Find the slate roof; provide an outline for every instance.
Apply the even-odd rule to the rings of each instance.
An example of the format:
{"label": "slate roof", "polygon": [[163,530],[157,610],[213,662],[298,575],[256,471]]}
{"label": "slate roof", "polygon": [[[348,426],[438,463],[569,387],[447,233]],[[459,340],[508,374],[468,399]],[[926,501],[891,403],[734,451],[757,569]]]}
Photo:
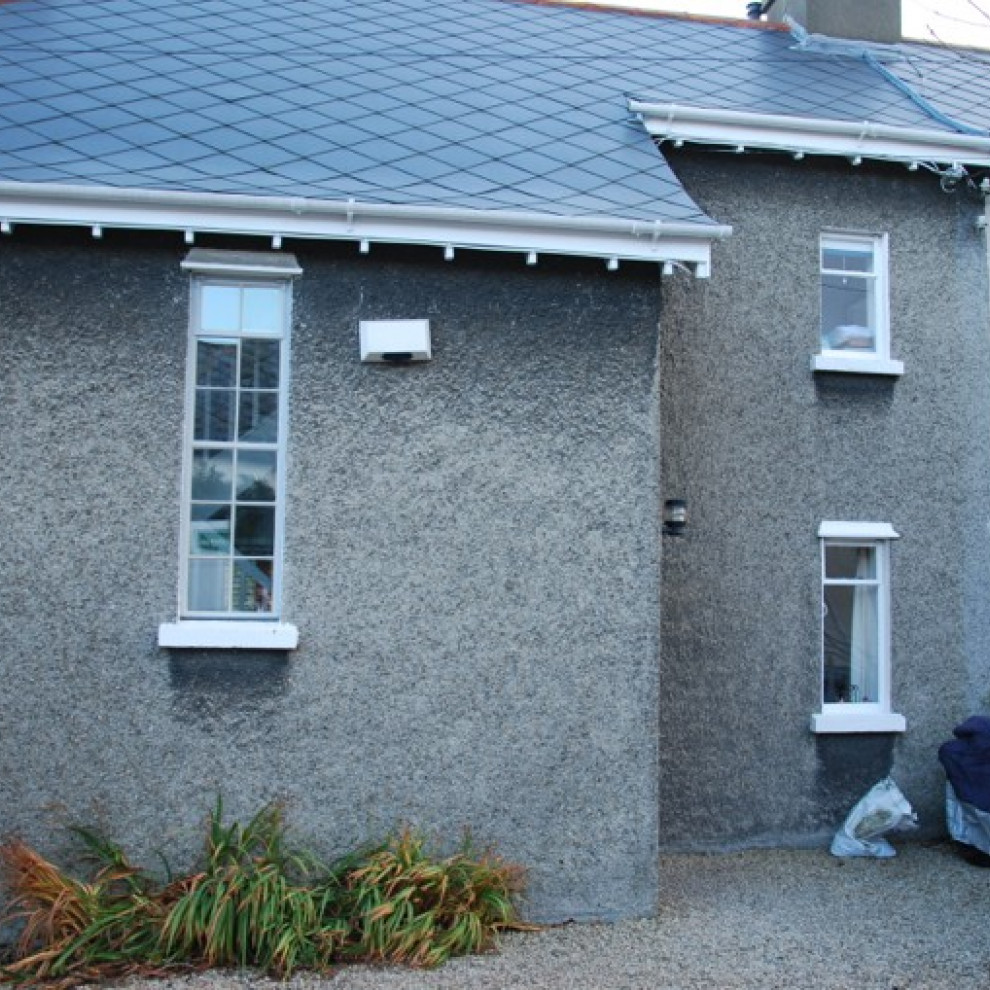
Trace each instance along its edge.
{"label": "slate roof", "polygon": [[490,0],[17,0],[0,7],[0,181],[296,197],[547,214],[711,223],[683,188],[627,105],[630,95],[699,106],[948,129],[864,62],[796,50],[788,33],[742,22],[738,25]]}
{"label": "slate roof", "polygon": [[916,43],[903,43],[893,47],[892,53],[898,57],[884,65],[942,113],[960,122],[990,131],[990,51],[975,50]]}

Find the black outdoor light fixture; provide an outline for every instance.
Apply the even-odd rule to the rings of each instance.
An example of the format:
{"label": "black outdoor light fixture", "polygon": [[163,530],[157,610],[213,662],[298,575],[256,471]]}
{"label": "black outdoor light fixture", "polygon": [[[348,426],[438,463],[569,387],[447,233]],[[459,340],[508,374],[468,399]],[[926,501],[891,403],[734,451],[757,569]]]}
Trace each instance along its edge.
{"label": "black outdoor light fixture", "polygon": [[662,515],[663,531],[664,535],[678,536],[683,535],[687,521],[687,506],[684,499],[668,499],[664,501]]}

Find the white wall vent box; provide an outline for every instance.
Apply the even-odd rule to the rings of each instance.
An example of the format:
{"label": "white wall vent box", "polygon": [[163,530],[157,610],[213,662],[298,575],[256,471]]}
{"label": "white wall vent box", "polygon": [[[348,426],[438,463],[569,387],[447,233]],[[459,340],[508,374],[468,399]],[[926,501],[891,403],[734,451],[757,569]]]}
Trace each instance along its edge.
{"label": "white wall vent box", "polygon": [[406,363],[416,361],[426,361],[431,359],[431,340],[429,320],[359,321],[361,360],[365,362]]}

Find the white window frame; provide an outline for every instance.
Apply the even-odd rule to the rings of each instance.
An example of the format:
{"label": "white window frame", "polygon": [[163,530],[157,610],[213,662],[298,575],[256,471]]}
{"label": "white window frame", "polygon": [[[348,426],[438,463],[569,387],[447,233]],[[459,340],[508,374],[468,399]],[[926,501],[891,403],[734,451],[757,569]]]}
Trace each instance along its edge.
{"label": "white window frame", "polygon": [[[823,231],[819,239],[819,352],[812,357],[812,370],[819,372],[838,372],[898,376],[903,374],[903,363],[890,358],[889,247],[888,234],[869,234],[841,231]],[[821,301],[824,276],[838,274],[854,278],[872,279],[874,283],[873,320],[876,345],[870,352],[828,348],[822,344]],[[824,267],[825,250],[862,249],[869,248],[873,258],[873,272],[861,274],[831,271]]]}
{"label": "white window frame", "polygon": [[[281,621],[284,560],[285,491],[292,300],[292,279],[302,273],[292,256],[274,253],[232,252],[194,249],[181,265],[191,275],[183,447],[182,513],[180,527],[180,556],[177,621],[159,625],[159,646],[173,648],[294,649],[298,644],[298,629]],[[269,448],[277,452],[278,468],[276,489],[271,609],[261,612],[196,612],[187,607],[190,548],[190,519],[193,451],[200,443],[194,439],[197,357],[197,344],[201,337],[240,339],[278,339],[280,346],[278,390],[278,434]],[[279,288],[283,300],[282,329],[278,332],[200,332],[202,287],[212,285]],[[242,441],[234,440],[230,449],[242,449]]]}
{"label": "white window frame", "polygon": [[[891,694],[891,609],[890,542],[900,536],[889,523],[828,521],[819,526],[821,569],[819,663],[818,673],[821,711],[811,716],[811,731],[817,733],[903,732],[906,728],[906,718],[892,711]],[[850,582],[840,579],[829,579],[826,574],[826,550],[832,546],[869,547],[875,551],[876,571],[875,584],[877,588],[878,675],[877,698],[874,702],[826,702],[824,694],[825,634],[825,590],[827,586]]]}

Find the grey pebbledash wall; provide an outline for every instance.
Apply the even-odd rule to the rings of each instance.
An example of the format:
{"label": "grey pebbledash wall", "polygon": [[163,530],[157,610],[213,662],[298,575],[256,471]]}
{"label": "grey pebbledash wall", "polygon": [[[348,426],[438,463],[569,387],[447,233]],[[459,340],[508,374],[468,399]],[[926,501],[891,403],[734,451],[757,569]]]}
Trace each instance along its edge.
{"label": "grey pebbledash wall", "polygon": [[[686,537],[663,540],[659,722],[661,847],[670,849],[813,841],[828,838],[866,788],[890,771],[932,835],[943,829],[943,778],[935,752],[960,720],[990,707],[990,534],[990,343],[985,242],[973,223],[982,206],[962,191],[946,196],[934,175],[891,169],[682,153],[671,160],[688,189],[711,216],[734,227],[733,237],[715,247],[711,282],[676,281],[665,298],[661,354],[662,496],[686,498],[691,519]],[[908,720],[904,735],[813,736],[808,721],[820,704],[820,522],[825,519],[888,521],[902,536],[891,545],[893,707]],[[811,373],[810,358],[818,349],[818,236],[826,228],[889,233],[892,355],[906,366],[901,379]]]}
{"label": "grey pebbledash wall", "polygon": [[[178,237],[21,230],[0,240],[0,564],[0,832],[19,832],[53,854],[73,851],[55,825],[70,819],[102,824],[149,860],[159,848],[177,864],[193,855],[201,817],[221,790],[231,814],[249,814],[268,798],[284,797],[295,829],[329,854],[405,820],[453,837],[463,825],[530,868],[533,916],[558,919],[650,914],[657,902],[657,850],[822,841],[875,779],[892,771],[931,834],[942,829],[942,778],[934,752],[958,721],[989,706],[990,345],[985,247],[973,224],[981,204],[942,193],[931,176],[894,170],[679,154],[673,164],[706,211],[736,232],[715,248],[712,280],[660,279],[655,268],[545,259],[531,270],[518,258],[464,255],[445,265],[434,251],[290,244],[305,273],[294,285],[284,617],[300,627],[300,649],[287,655],[160,651],[156,626],[175,617],[188,288]],[[904,736],[813,737],[808,723],[819,702],[820,522],[824,519],[889,521],[902,536],[892,547],[893,703],[909,724]],[[818,337],[818,234],[826,227],[890,233],[893,356],[906,364],[900,380],[811,373]],[[429,317],[436,356],[428,365],[391,369],[358,362],[359,319]],[[687,535],[660,538],[658,507],[673,496],[689,501]]]}
{"label": "grey pebbledash wall", "polygon": [[[609,273],[593,262],[462,256],[446,265],[435,252],[378,248],[365,259],[351,246],[290,245],[305,273],[294,285],[284,618],[300,627],[300,649],[287,655],[164,651],[156,646],[157,624],[175,618],[188,287],[180,239],[107,231],[98,243],[79,231],[18,231],[0,241],[0,435],[3,439],[0,614],[0,831],[21,833],[51,853],[72,851],[56,824],[68,820],[100,823],[147,859],[159,848],[177,865],[192,856],[204,813],[221,791],[231,816],[250,814],[266,799],[282,797],[295,830],[329,855],[405,820],[456,840],[462,826],[530,868],[532,915],[558,919],[650,914],[656,899],[658,595],[656,346],[661,284],[654,267]],[[435,358],[430,364],[400,368],[361,365],[357,337],[359,319],[424,317],[431,319]]]}

